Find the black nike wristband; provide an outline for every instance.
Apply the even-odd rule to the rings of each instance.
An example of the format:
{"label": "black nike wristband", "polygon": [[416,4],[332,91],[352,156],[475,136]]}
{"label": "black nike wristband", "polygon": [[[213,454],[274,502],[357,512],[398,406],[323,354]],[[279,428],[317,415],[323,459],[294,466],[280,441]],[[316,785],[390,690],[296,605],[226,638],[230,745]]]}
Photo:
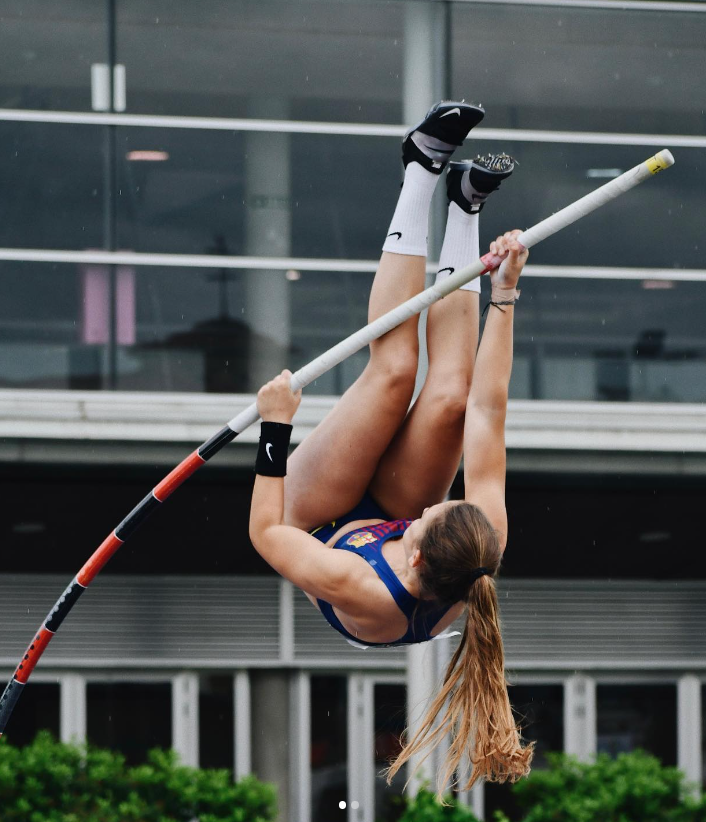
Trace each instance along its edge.
{"label": "black nike wristband", "polygon": [[283,423],[263,421],[261,425],[261,430],[258,450],[255,467],[255,472],[261,476],[282,477],[286,476],[286,466],[288,454],[288,449],[292,431],[292,425]]}

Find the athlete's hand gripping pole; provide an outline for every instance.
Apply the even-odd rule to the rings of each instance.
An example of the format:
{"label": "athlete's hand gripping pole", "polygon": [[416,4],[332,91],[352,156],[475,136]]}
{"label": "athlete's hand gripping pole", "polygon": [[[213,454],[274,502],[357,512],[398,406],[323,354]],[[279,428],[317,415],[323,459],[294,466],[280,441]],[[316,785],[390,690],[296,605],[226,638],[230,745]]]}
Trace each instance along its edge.
{"label": "athlete's hand gripping pole", "polygon": [[[257,405],[253,403],[178,465],[141,501],[96,550],[62,594],[34,637],[0,699],[0,737],[3,732],[26,682],[46,647],[79,597],[115,552],[156,508],[193,473],[227,444],[258,419]],[[306,386],[330,369],[373,341],[466,283],[498,266],[503,259],[487,253],[479,260],[420,293],[361,329],[294,373],[290,384],[295,391]],[[674,163],[672,154],[666,149],[522,233],[517,239],[525,248],[529,248],[632,188],[652,175]]]}

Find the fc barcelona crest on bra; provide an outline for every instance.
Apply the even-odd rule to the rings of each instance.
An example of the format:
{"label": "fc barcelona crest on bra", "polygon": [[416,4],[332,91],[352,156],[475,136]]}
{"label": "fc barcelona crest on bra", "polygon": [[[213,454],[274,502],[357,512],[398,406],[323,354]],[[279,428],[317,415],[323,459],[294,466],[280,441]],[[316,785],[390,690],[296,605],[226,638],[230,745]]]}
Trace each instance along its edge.
{"label": "fc barcelona crest on bra", "polygon": [[377,541],[376,537],[373,533],[367,532],[355,534],[346,540],[346,544],[358,548],[363,547],[364,545],[373,543]]}

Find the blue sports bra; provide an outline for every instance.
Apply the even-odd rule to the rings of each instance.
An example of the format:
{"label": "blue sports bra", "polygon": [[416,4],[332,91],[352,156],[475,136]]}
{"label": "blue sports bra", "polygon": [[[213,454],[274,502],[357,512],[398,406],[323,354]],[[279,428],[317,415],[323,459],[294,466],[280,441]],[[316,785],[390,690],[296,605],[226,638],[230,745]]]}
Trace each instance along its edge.
{"label": "blue sports bra", "polygon": [[433,628],[452,606],[440,606],[438,602],[417,599],[407,591],[383,556],[382,548],[387,539],[400,537],[409,526],[413,520],[395,520],[362,527],[347,533],[338,539],[332,548],[346,550],[361,556],[375,571],[390,592],[397,605],[408,619],[408,630],[401,638],[389,643],[362,643],[359,639],[348,632],[337,617],[331,604],[321,599],[317,599],[320,610],[331,626],[341,633],[352,644],[368,647],[389,647],[423,642],[438,638],[431,635]]}

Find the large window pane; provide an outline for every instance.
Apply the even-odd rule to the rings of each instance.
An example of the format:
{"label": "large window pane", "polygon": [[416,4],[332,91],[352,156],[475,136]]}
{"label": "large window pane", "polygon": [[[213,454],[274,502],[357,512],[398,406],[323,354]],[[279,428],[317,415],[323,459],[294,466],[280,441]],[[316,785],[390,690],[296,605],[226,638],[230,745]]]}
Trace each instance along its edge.
{"label": "large window pane", "polygon": [[[515,5],[459,3],[453,5],[452,88],[454,97],[481,100],[487,108],[486,126],[499,127],[649,133],[703,134],[702,92],[706,78],[706,15],[677,13]],[[501,59],[502,71],[495,70]]]}
{"label": "large window pane", "polygon": [[30,743],[40,730],[49,730],[57,739],[60,731],[60,686],[56,683],[32,682],[24,688],[20,699],[6,730],[6,738],[12,745],[19,747]]}
{"label": "large window pane", "polygon": [[[676,148],[675,165],[545,240],[531,250],[529,263],[562,266],[674,268],[704,268],[703,252],[699,249],[701,193],[706,186],[706,171],[700,150]],[[545,143],[502,143],[482,141],[472,146],[475,151],[506,151],[518,159],[519,164],[513,174],[490,199],[480,218],[481,247],[486,247],[491,239],[510,228],[527,228],[599,187],[610,177],[634,167],[655,153],[655,147],[586,145]]]}
{"label": "large window pane", "polygon": [[[399,122],[402,91],[403,4],[395,2],[259,2],[255,0],[204,0],[198,4],[160,0],[146,5],[138,0],[123,0],[117,5],[118,59],[127,66],[128,108],[132,112],[217,116],[260,116],[281,118],[375,122]],[[278,100],[265,99],[275,91]]]}
{"label": "large window pane", "polygon": [[101,248],[103,244],[103,164],[102,155],[104,128],[92,126],[10,122],[0,122],[0,246],[65,249]]}
{"label": "large window pane", "polygon": [[700,309],[706,284],[684,282],[545,279],[527,277],[523,283],[522,301],[516,313],[516,339],[511,395],[516,398],[656,402],[703,402],[706,397],[706,337]]}
{"label": "large window pane", "polygon": [[[350,258],[378,258],[399,190],[401,171],[399,140],[386,138],[130,128],[118,130],[118,164],[121,196],[118,200],[119,248],[148,252]],[[162,161],[141,161],[145,151],[157,152]]]}
{"label": "large window pane", "polygon": [[170,748],[172,744],[171,711],[171,683],[127,683],[111,682],[107,683],[87,683],[87,734],[89,742],[97,746],[117,750],[124,754],[129,764],[137,764],[145,761],[147,752],[154,747]]}
{"label": "large window pane", "polygon": [[677,754],[676,750],[677,744],[676,688],[672,685],[598,685],[597,690],[597,750],[614,756],[640,748],[656,756],[666,765],[676,765]]}
{"label": "large window pane", "polygon": [[[282,367],[298,368],[365,323],[370,275],[349,273],[297,272],[298,280],[288,280],[286,271],[235,271],[141,268],[135,278],[134,344],[120,345],[118,361],[118,387],[127,390],[213,391],[238,392],[256,390],[267,374],[277,373]],[[315,382],[316,394],[338,394],[358,376],[368,357],[363,351],[341,364]],[[263,309],[261,297],[270,305],[281,306],[274,319]]]}
{"label": "large window pane", "polygon": [[233,676],[200,676],[199,685],[199,763],[201,768],[223,768],[232,772],[234,765],[234,727]]}
{"label": "large window pane", "polygon": [[406,700],[406,686],[399,684],[374,684],[374,744],[376,777],[375,784],[375,818],[377,822],[392,822],[399,817],[400,809],[394,802],[394,798],[401,795],[407,777],[408,769],[406,765],[397,773],[389,787],[381,773],[397,755],[401,749],[400,741],[405,730],[407,713]]}
{"label": "large window pane", "polygon": [[107,387],[107,344],[109,336],[109,280],[107,272],[99,267],[15,262],[0,262],[0,288],[2,292],[0,303],[0,388],[51,388],[96,389]]}
{"label": "large window pane", "polygon": [[0,51],[0,108],[79,110],[91,110],[91,64],[106,62],[107,44],[107,2],[88,3],[75,0],[58,0],[49,4],[41,0],[4,0],[0,9],[0,30],[2,34],[2,47]]}
{"label": "large window pane", "polygon": [[347,678],[343,676],[311,676],[311,797],[313,822],[345,822],[348,812],[339,804],[348,800],[347,743]]}
{"label": "large window pane", "polygon": [[[523,739],[527,742],[535,742],[535,752],[532,767],[536,769],[546,768],[547,764],[546,753],[561,751],[563,747],[563,687],[559,685],[520,685],[509,688],[510,698],[516,718],[522,729]],[[502,810],[513,819],[520,818],[521,814],[512,792],[512,784],[484,783],[486,819],[492,819],[494,810]]]}

